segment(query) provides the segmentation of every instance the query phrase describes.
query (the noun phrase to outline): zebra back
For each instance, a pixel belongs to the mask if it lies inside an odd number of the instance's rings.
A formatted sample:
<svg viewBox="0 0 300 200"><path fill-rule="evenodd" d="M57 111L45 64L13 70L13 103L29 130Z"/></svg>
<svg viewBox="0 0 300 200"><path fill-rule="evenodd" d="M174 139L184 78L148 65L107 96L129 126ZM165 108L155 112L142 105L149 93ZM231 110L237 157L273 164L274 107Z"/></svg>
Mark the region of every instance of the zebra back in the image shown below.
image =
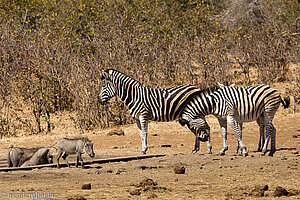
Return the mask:
<svg viewBox="0 0 300 200"><path fill-rule="evenodd" d="M190 85L183 85L160 89L144 87L137 81L121 72L111 69L109 69L104 71L102 78L112 83L116 91L116 93L128 107L130 112L131 116L135 118L141 115L146 116L148 119L156 121L168 121L177 119L185 106L189 101L191 99L201 91L198 87Z"/></svg>
<svg viewBox="0 0 300 200"><path fill-rule="evenodd" d="M230 115L234 115L238 117L240 121L252 121L258 118L263 112L267 112L270 116L274 115L280 105L281 99L280 93L276 90L267 85L255 85L257 86L239 87L225 87L218 89L213 95L216 102L216 107L214 111L214 114L222 116Z"/></svg>

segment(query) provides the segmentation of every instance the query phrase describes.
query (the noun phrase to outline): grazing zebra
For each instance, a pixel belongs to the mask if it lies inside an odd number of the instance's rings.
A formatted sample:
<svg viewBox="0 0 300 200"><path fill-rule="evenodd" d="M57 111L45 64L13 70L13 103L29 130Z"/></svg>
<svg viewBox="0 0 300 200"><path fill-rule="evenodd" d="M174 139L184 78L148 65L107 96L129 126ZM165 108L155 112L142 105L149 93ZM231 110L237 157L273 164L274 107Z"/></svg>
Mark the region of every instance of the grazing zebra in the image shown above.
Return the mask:
<svg viewBox="0 0 300 200"><path fill-rule="evenodd" d="M220 155L224 155L226 150L228 150L227 137L227 120L232 128L237 139L238 144L237 149L241 148L242 156L247 156L246 146L244 144L242 140L242 123L256 120L260 127L260 136L259 149L261 144L261 137L264 137L264 130L266 130L266 138L262 150L262 156L266 153L269 140L271 136L271 149L269 156L273 155L275 151L275 138L276 130L272 123L272 121L281 102L286 109L289 105L289 98L282 99L279 92L267 85L256 85L258 86L240 87L231 86L227 87L222 86L214 91L210 90L204 90L192 99L188 103L182 112L179 122L183 125L187 124L190 129L196 129L197 134L198 133L202 132L201 137L205 136L210 138L209 127L205 119L205 115L212 114L217 117L220 124L223 138L223 148L220 152ZM199 135L195 142L195 150L199 143Z"/></svg>
<svg viewBox="0 0 300 200"><path fill-rule="evenodd" d="M201 91L198 87L189 85L181 85L168 88L158 89L143 87L141 83L122 73L113 69L106 69L102 74L103 85L100 92L100 102L103 104L110 100L113 96L118 95L121 99L128 107L131 115L136 121L136 123L140 131L140 135L142 142L142 154L145 154L147 150L147 142L148 122L149 120L158 121L169 121L178 119L187 102L195 95ZM202 141L207 141L207 145L211 144L208 137L203 137ZM212 148L209 145L208 149Z"/></svg>

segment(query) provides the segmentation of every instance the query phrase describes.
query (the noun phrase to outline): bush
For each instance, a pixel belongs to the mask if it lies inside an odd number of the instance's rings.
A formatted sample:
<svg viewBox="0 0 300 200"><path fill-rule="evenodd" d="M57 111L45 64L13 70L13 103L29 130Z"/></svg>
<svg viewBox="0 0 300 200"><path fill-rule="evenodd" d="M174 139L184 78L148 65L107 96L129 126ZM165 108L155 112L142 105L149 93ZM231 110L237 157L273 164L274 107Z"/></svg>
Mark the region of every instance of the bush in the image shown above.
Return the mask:
<svg viewBox="0 0 300 200"><path fill-rule="evenodd" d="M9 116L19 118L20 113L8 108L12 105L12 99L28 106L32 117L27 119L26 123L33 134L43 131L41 120L46 120L46 130L51 131L51 115L56 112L66 110L78 113L75 121L77 126L83 129L89 129L133 122L129 115L125 105L117 98L112 100L110 106L103 106L98 103L98 96L101 85L100 78L101 70L105 68L115 68L129 75L150 87L166 87L182 84L192 84L206 86L213 85L217 82L231 82L235 79L234 68L238 66L246 77L239 84L267 83L286 80L286 67L289 62L299 62L299 34L299 11L297 1L293 0L286 4L282 4L281 0L272 1L266 0L259 4L264 9L264 20L255 26L237 23L230 27L222 17L225 12L233 8L229 1L167 0L109 0L105 1L85 0L74 1L70 0L55 1L49 0L18 1L4 0L0 6L1 23L0 28L0 62L2 67L0 77L1 87L1 116ZM257 68L258 80L251 80L249 72L252 67Z"/></svg>

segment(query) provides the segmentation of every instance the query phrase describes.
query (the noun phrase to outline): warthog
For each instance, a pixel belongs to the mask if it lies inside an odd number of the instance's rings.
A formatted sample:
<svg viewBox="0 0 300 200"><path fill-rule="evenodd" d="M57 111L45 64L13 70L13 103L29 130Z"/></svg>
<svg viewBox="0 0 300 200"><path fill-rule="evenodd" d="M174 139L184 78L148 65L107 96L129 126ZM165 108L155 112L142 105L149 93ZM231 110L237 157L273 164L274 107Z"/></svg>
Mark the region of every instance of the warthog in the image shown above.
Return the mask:
<svg viewBox="0 0 300 200"><path fill-rule="evenodd" d="M23 148L16 147L9 149L7 152L7 157L8 167L18 167L22 165L26 160L30 159L30 158L34 153L38 151L39 148Z"/></svg>
<svg viewBox="0 0 300 200"><path fill-rule="evenodd" d="M46 148L41 148L36 152L35 152L31 158L21 165L21 167L30 166L45 164L48 164L53 163L53 157L50 152L49 148L45 147Z"/></svg>
<svg viewBox="0 0 300 200"><path fill-rule="evenodd" d="M19 167L27 161L31 159L34 154L42 148L25 148L15 147L13 148L12 148L7 151L7 157L8 167ZM51 158L50 152L48 150L49 154L47 154L47 158L48 158L47 162L44 160L39 161L39 163L44 164L45 164L49 163L49 159Z"/></svg>
<svg viewBox="0 0 300 200"><path fill-rule="evenodd" d="M60 157L62 156L62 157L66 162L69 168L70 166L70 165L66 158L70 154L77 154L76 168L77 166L78 168L78 162L80 159L82 169L83 167L83 162L81 154L86 153L93 158L95 155L93 151L93 146L92 141L86 138L71 138L73 139L67 138L62 138L64 139L58 141L57 144L58 149L57 160L57 167L60 168L59 161Z"/></svg>

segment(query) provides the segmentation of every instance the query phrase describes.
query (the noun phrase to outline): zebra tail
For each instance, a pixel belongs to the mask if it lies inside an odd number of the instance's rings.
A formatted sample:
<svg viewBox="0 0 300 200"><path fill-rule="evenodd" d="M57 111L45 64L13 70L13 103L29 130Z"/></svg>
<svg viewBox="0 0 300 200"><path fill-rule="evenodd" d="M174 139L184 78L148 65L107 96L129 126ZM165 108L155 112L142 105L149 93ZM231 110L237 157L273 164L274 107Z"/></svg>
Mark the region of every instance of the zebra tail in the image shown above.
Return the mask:
<svg viewBox="0 0 300 200"><path fill-rule="evenodd" d="M290 97L289 96L283 99L281 99L281 103L283 104L284 108L288 108L290 104Z"/></svg>

